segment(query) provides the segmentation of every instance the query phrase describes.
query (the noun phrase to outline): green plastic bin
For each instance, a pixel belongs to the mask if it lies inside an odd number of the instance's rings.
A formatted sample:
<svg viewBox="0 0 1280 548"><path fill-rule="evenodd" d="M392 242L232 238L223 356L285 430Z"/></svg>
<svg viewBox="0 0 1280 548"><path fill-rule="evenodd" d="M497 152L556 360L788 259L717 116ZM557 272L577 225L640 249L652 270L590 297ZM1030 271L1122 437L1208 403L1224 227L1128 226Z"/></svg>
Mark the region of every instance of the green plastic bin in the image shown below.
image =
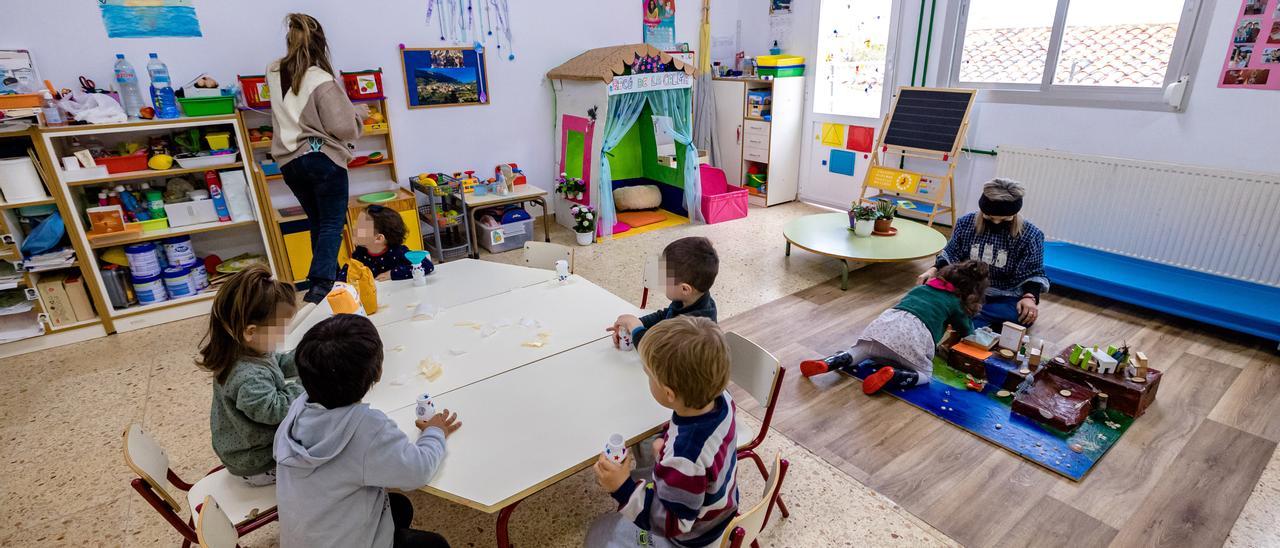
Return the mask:
<svg viewBox="0 0 1280 548"><path fill-rule="evenodd" d="M803 76L804 72L804 65L797 66L775 67L758 67L757 71L760 76L771 76L776 78L789 77L794 77Z"/></svg>
<svg viewBox="0 0 1280 548"><path fill-rule="evenodd" d="M235 97L228 95L215 97L179 98L177 100L186 116L192 117L234 114Z"/></svg>

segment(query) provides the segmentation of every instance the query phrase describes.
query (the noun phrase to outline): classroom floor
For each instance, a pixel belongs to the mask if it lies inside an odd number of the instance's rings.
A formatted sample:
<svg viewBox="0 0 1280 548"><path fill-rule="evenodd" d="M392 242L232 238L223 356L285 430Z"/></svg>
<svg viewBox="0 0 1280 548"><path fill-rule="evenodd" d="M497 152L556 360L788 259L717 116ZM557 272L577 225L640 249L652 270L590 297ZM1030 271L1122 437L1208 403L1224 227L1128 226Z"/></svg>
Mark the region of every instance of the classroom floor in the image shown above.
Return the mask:
<svg viewBox="0 0 1280 548"><path fill-rule="evenodd" d="M890 398L866 398L843 378L809 382L790 370L776 422L761 455L781 451L793 464L783 491L793 517L773 522L762 543L768 546L920 546L1064 544L1094 546L1140 540L1158 545L1280 546L1280 459L1273 450L1280 435L1280 363L1273 346L1075 293L1056 292L1046 297L1040 335L1047 338L1124 338L1145 348L1169 373L1155 406L1082 483L1073 484ZM190 480L217 463L208 442L209 378L190 364L207 320L198 318L2 361L0 397L0 546L173 546L180 538L130 488L118 441L125 424L138 421L165 446L179 474ZM876 266L851 274L851 290L839 292L837 263L800 251L785 259L780 228L791 218L820 211L801 203L753 210L749 219L709 226L685 225L578 249L577 272L633 303L640 302L640 265L671 239L688 235L710 236L721 255L721 274L713 291L724 325L758 341L792 368L800 357L835 349L908 287L919 265ZM613 507L586 471L525 500L514 515L510 532L517 545L578 546L589 519ZM495 517L416 493L417 525L444 533L454 546L492 546ZM752 466L740 472L744 505L756 501L763 484ZM274 546L275 524L248 536L244 546ZM552 241L571 244L574 234L556 226ZM520 263L519 250L482 259ZM753 406L744 404L743 420L756 425ZM1045 526L1053 533L1028 541L1036 526ZM808 330L776 329L800 319Z"/></svg>

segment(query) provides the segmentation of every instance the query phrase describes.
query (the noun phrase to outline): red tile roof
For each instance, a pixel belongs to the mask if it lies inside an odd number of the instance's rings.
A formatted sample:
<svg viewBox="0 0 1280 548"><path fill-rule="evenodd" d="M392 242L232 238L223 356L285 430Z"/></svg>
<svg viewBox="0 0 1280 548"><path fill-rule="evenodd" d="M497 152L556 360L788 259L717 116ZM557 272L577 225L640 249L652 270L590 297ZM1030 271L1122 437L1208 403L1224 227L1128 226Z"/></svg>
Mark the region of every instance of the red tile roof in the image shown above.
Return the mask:
<svg viewBox="0 0 1280 548"><path fill-rule="evenodd" d="M1061 84L1158 87L1162 85L1177 29L1177 24L1141 24L1079 27L1068 27L1063 40L1055 82ZM979 82L1040 82L1051 31L1048 27L1028 28L971 29L966 34L960 76L960 81Z"/></svg>

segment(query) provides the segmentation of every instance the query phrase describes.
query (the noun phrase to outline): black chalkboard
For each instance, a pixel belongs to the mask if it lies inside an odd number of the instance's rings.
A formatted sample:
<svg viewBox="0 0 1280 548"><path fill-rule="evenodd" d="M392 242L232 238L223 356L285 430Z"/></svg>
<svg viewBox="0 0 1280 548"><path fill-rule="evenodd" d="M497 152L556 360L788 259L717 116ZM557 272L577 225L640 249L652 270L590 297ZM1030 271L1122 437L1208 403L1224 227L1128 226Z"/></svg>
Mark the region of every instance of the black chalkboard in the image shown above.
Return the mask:
<svg viewBox="0 0 1280 548"><path fill-rule="evenodd" d="M884 136L884 145L896 147L907 147L949 153L955 148L958 134L966 116L973 94L973 90L901 89Z"/></svg>

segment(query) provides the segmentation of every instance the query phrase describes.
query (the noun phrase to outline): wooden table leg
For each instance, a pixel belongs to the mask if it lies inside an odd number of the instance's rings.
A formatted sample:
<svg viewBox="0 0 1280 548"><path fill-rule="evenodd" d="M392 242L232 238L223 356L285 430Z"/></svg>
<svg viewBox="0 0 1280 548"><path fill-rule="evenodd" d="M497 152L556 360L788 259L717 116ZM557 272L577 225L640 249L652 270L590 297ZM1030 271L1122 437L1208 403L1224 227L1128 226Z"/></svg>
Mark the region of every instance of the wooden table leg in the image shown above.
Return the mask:
<svg viewBox="0 0 1280 548"><path fill-rule="evenodd" d="M518 500L503 508L499 513L497 525L497 546L500 548L510 548L511 544L509 540L508 531L508 524L512 513L520 501Z"/></svg>
<svg viewBox="0 0 1280 548"><path fill-rule="evenodd" d="M841 285L842 291L848 289L849 266L846 260L841 259L839 262L842 268Z"/></svg>

